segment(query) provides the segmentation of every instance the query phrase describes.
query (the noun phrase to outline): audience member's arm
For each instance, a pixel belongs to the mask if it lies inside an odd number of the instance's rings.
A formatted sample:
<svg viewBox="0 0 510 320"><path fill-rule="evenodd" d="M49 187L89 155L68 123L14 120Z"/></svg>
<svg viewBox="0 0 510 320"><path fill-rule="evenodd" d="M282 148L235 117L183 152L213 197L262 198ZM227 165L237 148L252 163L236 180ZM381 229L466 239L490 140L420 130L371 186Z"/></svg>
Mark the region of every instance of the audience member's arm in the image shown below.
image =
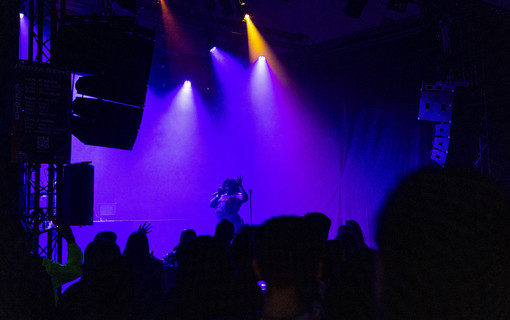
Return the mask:
<svg viewBox="0 0 510 320"><path fill-rule="evenodd" d="M241 191L238 195L239 200L240 200L243 202L247 202L248 200L248 195L243 186L242 182L243 178L242 176L238 176L236 180L237 180L238 183L241 190Z"/></svg>
<svg viewBox="0 0 510 320"><path fill-rule="evenodd" d="M61 223L58 228L59 235L66 239L68 252L67 264L61 264L50 259L43 259L43 265L51 278L53 286L55 289L66 283L76 279L82 275L82 265L83 253L79 246L76 244L74 236L69 225L65 223Z"/></svg>

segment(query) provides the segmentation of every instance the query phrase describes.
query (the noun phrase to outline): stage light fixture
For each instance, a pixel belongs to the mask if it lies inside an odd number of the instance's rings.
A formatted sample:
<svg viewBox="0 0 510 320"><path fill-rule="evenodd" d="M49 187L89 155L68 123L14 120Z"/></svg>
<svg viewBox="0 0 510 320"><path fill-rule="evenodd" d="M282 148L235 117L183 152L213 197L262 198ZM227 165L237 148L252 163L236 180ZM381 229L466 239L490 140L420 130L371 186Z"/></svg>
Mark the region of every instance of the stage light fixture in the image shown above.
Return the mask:
<svg viewBox="0 0 510 320"><path fill-rule="evenodd" d="M212 47L210 50L211 53L215 51L216 51L217 48L216 47Z"/></svg>
<svg viewBox="0 0 510 320"><path fill-rule="evenodd" d="M25 1L20 1L20 8L19 15L20 19L23 19L25 16L26 11L27 13L25 5Z"/></svg>
<svg viewBox="0 0 510 320"><path fill-rule="evenodd" d="M258 57L258 60L265 61L266 61L266 57L261 55L261 56Z"/></svg>
<svg viewBox="0 0 510 320"><path fill-rule="evenodd" d="M244 17L243 21L248 21L250 19L250 15L249 14L245 14Z"/></svg>
<svg viewBox="0 0 510 320"><path fill-rule="evenodd" d="M184 86L188 88L191 87L191 81L187 80L184 81Z"/></svg>

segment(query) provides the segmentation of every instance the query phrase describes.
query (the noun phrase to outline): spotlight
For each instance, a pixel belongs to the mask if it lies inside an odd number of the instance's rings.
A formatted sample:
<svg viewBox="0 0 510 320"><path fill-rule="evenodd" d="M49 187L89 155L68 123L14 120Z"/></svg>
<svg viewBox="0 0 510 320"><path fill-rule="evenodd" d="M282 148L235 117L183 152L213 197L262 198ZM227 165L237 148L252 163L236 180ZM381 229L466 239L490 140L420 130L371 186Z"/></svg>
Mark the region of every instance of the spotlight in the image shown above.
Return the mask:
<svg viewBox="0 0 510 320"><path fill-rule="evenodd" d="M184 81L184 86L187 87L191 87L191 81L187 80Z"/></svg>
<svg viewBox="0 0 510 320"><path fill-rule="evenodd" d="M258 60L265 61L266 61L266 57L261 55L261 56L258 57Z"/></svg>
<svg viewBox="0 0 510 320"><path fill-rule="evenodd" d="M257 283L261 291L264 293L267 291L267 284L262 280L258 281Z"/></svg>
<svg viewBox="0 0 510 320"><path fill-rule="evenodd" d="M244 17L243 21L246 21L250 19L250 15L249 14L245 14Z"/></svg>
<svg viewBox="0 0 510 320"><path fill-rule="evenodd" d="M25 8L26 8L25 5L25 1L20 1L20 8L19 15L20 19L23 19L25 15L24 13L27 12Z"/></svg>
<svg viewBox="0 0 510 320"><path fill-rule="evenodd" d="M212 47L210 50L211 53L215 51L217 48L216 47Z"/></svg>

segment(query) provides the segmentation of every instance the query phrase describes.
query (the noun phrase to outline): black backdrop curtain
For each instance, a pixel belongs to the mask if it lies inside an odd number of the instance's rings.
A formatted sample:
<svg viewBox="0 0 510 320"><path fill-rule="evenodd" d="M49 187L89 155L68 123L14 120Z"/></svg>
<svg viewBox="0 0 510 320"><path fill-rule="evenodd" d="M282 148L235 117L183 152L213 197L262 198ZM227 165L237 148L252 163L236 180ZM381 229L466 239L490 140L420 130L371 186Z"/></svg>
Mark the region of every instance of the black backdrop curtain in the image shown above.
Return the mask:
<svg viewBox="0 0 510 320"><path fill-rule="evenodd" d="M508 82L508 61L501 58L504 47L508 53L508 39L501 49L474 54L473 45L480 47L501 42L504 36L491 18L477 19L467 18L451 27L454 48L452 56L444 56L439 36L439 26L434 21L418 30L396 39L369 43L362 37L350 40L350 49L343 49L340 44L337 50L306 63L307 68L301 76L306 86L313 89L315 102L321 106L324 116L338 137L340 151L339 202L339 216L333 219L335 228L349 219L355 219L360 223L369 245L374 246L378 212L384 204L385 199L401 178L423 166L436 166L430 159L434 122L417 121L422 83L433 84L439 80L445 80L450 70L458 72L455 81L469 81L471 86L456 93L452 123L451 145L446 166L462 166L473 167L477 157L484 94L488 94L494 103L488 106L491 135L492 176L504 184L507 179L505 162L510 158L504 146L508 140L508 126L503 125L508 114L508 104L503 96L510 90L494 92L494 88L501 87L500 74ZM482 67L495 65L494 59L500 62L500 68L486 68L483 80L479 71ZM471 34L465 35L465 28L471 28ZM473 39L479 37L482 42L474 43Z"/></svg>

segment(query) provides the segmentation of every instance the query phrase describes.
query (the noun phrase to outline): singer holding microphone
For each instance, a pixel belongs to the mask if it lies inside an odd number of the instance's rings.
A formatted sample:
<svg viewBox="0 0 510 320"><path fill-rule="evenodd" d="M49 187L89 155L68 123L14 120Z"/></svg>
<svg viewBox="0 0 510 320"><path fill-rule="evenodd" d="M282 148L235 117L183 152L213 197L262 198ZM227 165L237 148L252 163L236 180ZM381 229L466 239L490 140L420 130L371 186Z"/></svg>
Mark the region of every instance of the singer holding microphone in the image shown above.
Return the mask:
<svg viewBox="0 0 510 320"><path fill-rule="evenodd" d="M239 214L239 210L242 204L248 201L248 195L242 184L243 176L239 176L235 179L226 179L218 190L218 191L214 193L209 205L210 207L215 209L216 215L219 222L222 219L226 219L234 225L236 234L240 233L241 227L245 224Z"/></svg>

